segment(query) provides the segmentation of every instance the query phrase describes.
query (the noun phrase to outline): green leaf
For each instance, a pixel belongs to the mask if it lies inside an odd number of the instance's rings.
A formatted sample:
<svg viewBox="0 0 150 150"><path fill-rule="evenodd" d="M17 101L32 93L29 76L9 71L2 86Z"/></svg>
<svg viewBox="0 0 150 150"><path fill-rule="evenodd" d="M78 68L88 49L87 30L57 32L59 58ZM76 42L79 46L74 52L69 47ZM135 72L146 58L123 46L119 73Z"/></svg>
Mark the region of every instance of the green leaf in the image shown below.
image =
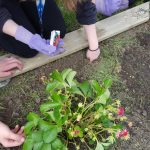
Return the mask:
<svg viewBox="0 0 150 150"><path fill-rule="evenodd" d="M57 123L61 118L60 109L59 108L55 108L54 111L54 117Z"/></svg>
<svg viewBox="0 0 150 150"><path fill-rule="evenodd" d="M39 142L39 143L34 144L33 150L41 150L43 145L43 142Z"/></svg>
<svg viewBox="0 0 150 150"><path fill-rule="evenodd" d="M123 124L116 124L111 128L116 129L120 129L120 130L124 128Z"/></svg>
<svg viewBox="0 0 150 150"><path fill-rule="evenodd" d="M62 149L63 145L64 146L60 139L56 138L58 139L55 139L52 143L52 149L57 149L55 150Z"/></svg>
<svg viewBox="0 0 150 150"><path fill-rule="evenodd" d="M59 102L60 103L61 102L61 98L59 94L58 96L58 93L54 92L51 97L54 102Z"/></svg>
<svg viewBox="0 0 150 150"><path fill-rule="evenodd" d="M60 127L61 126L67 121L68 117L66 114L64 117L63 115L59 121L57 121L57 123Z"/></svg>
<svg viewBox="0 0 150 150"><path fill-rule="evenodd" d="M103 107L102 104L98 103L97 102L94 106L96 111L102 112L103 111Z"/></svg>
<svg viewBox="0 0 150 150"><path fill-rule="evenodd" d="M106 128L113 128L111 127L115 124L109 120L111 119L109 119L105 116L102 116L101 118L103 126Z"/></svg>
<svg viewBox="0 0 150 150"><path fill-rule="evenodd" d="M91 84L93 88L97 94L98 97L101 93L102 89L99 84L96 80L92 80L91 83Z"/></svg>
<svg viewBox="0 0 150 150"><path fill-rule="evenodd" d="M88 142L90 146L91 145L94 145L95 141L94 141L91 139L90 138Z"/></svg>
<svg viewBox="0 0 150 150"><path fill-rule="evenodd" d="M32 112L30 112L27 117L27 120L30 121L34 122L34 124L36 127L40 118L38 115Z"/></svg>
<svg viewBox="0 0 150 150"><path fill-rule="evenodd" d="M29 122L25 125L24 130L25 134L28 135L33 127L34 127L34 122L32 121L30 122Z"/></svg>
<svg viewBox="0 0 150 150"><path fill-rule="evenodd" d="M33 141L30 139L26 139L23 146L23 150L32 150L33 146Z"/></svg>
<svg viewBox="0 0 150 150"><path fill-rule="evenodd" d="M44 139L42 138L43 132L41 131L36 131L32 133L31 132L31 136L33 141L38 143L42 141Z"/></svg>
<svg viewBox="0 0 150 150"><path fill-rule="evenodd" d="M43 150L52 150L51 145L52 144L45 144L47 143L43 144L42 148L40 149Z"/></svg>
<svg viewBox="0 0 150 150"><path fill-rule="evenodd" d="M87 96L89 91L91 90L90 87L90 85L88 81L86 81L82 83L79 85L80 90L81 90L84 96Z"/></svg>
<svg viewBox="0 0 150 150"><path fill-rule="evenodd" d="M65 80L67 76L72 70L73 69L66 69L64 70L63 70L61 74L63 79L64 80Z"/></svg>
<svg viewBox="0 0 150 150"><path fill-rule="evenodd" d="M108 89L107 88L103 94L99 96L99 101L100 103L105 105L107 101L110 96L110 93Z"/></svg>
<svg viewBox="0 0 150 150"><path fill-rule="evenodd" d="M110 136L106 139L112 144L115 142L116 142L116 138L114 136Z"/></svg>
<svg viewBox="0 0 150 150"><path fill-rule="evenodd" d="M62 76L61 76L60 72L57 71L59 70L56 70L52 73L51 78L52 78L60 82L64 81L63 80Z"/></svg>
<svg viewBox="0 0 150 150"><path fill-rule="evenodd" d="M48 84L46 88L46 91L50 92L58 88L60 89L64 87L63 86L61 83L57 82L52 82Z"/></svg>
<svg viewBox="0 0 150 150"><path fill-rule="evenodd" d="M104 80L103 85L104 83L104 87L107 89L110 88L112 84L112 80L110 79L106 79L108 80Z"/></svg>
<svg viewBox="0 0 150 150"><path fill-rule="evenodd" d="M109 143L101 143L103 146L108 147L113 144Z"/></svg>
<svg viewBox="0 0 150 150"><path fill-rule="evenodd" d="M76 72L75 71L71 71L71 73L70 71L66 78L67 81L70 87L74 85L74 81L73 80L76 74Z"/></svg>
<svg viewBox="0 0 150 150"><path fill-rule="evenodd" d="M49 119L57 123L58 125L61 119L62 118L59 110L61 109L57 108L56 108L52 111L50 111L45 114L48 115L48 118L51 118Z"/></svg>
<svg viewBox="0 0 150 150"><path fill-rule="evenodd" d="M42 104L40 107L40 111L43 113L49 111L51 109L61 106L61 104L57 102L47 102L49 103Z"/></svg>
<svg viewBox="0 0 150 150"><path fill-rule="evenodd" d="M98 142L95 150L104 150L104 148L102 144Z"/></svg>
<svg viewBox="0 0 150 150"><path fill-rule="evenodd" d="M65 146L63 146L61 150L67 150L69 149Z"/></svg>
<svg viewBox="0 0 150 150"><path fill-rule="evenodd" d="M56 122L56 119L54 115L54 111L50 111L46 113L46 116L47 114L50 119L51 120L55 122Z"/></svg>
<svg viewBox="0 0 150 150"><path fill-rule="evenodd" d="M72 87L71 87L70 91L71 93L80 95L84 97L83 93L81 91L78 87L74 86Z"/></svg>
<svg viewBox="0 0 150 150"><path fill-rule="evenodd" d="M58 133L62 132L62 127L58 127L57 125L57 131Z"/></svg>
<svg viewBox="0 0 150 150"><path fill-rule="evenodd" d="M67 131L69 139L72 140L74 136L72 133L73 129L71 128L70 127Z"/></svg>
<svg viewBox="0 0 150 150"><path fill-rule="evenodd" d="M43 120L40 120L39 122L39 126L40 130L45 131L49 130L54 126L51 125L49 125L51 124Z"/></svg>
<svg viewBox="0 0 150 150"><path fill-rule="evenodd" d="M67 101L69 97L68 95L64 95L60 94L61 99L63 103Z"/></svg>
<svg viewBox="0 0 150 150"><path fill-rule="evenodd" d="M54 140L55 140L58 134L58 129L56 127L52 129L44 132L43 135L43 139L45 143L50 143Z"/></svg>

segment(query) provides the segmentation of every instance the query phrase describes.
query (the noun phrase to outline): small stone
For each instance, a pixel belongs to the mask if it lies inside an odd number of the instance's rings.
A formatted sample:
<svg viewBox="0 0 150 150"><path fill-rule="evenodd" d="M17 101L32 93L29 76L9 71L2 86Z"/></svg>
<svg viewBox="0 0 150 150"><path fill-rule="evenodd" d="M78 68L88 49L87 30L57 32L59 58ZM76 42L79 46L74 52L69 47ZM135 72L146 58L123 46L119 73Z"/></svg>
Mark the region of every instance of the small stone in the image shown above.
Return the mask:
<svg viewBox="0 0 150 150"><path fill-rule="evenodd" d="M136 112L141 113L141 110L139 109L136 110L138 111Z"/></svg>
<svg viewBox="0 0 150 150"><path fill-rule="evenodd" d="M40 98L38 98L34 101L38 104L41 102Z"/></svg>
<svg viewBox="0 0 150 150"><path fill-rule="evenodd" d="M134 125L133 124L132 122L129 122L128 125L130 128Z"/></svg>
<svg viewBox="0 0 150 150"><path fill-rule="evenodd" d="M13 112L12 115L12 117L19 117L19 113L15 112Z"/></svg>
<svg viewBox="0 0 150 150"><path fill-rule="evenodd" d="M142 116L147 116L147 112L144 110L142 114L144 115Z"/></svg>

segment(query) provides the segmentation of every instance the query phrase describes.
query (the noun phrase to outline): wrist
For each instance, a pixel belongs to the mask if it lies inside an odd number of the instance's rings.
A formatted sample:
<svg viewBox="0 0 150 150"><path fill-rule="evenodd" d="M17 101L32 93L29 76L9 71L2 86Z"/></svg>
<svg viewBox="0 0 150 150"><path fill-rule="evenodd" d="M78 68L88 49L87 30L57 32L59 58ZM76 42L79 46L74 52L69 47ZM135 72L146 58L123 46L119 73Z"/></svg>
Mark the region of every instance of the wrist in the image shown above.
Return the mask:
<svg viewBox="0 0 150 150"><path fill-rule="evenodd" d="M6 21L4 25L2 30L3 32L4 33L14 37L17 29L18 28L18 24L17 24L12 20L10 19Z"/></svg>
<svg viewBox="0 0 150 150"><path fill-rule="evenodd" d="M15 34L15 39L26 44L29 44L31 39L33 35L33 34L22 26L18 26Z"/></svg>
<svg viewBox="0 0 150 150"><path fill-rule="evenodd" d="M99 45L98 48L94 49L90 49L90 48L87 50L94 52L99 50Z"/></svg>
<svg viewBox="0 0 150 150"><path fill-rule="evenodd" d="M98 40L96 30L95 24L91 24L93 25L86 25L84 26L86 33L89 45L89 49L93 50L91 49L97 49L98 47Z"/></svg>
<svg viewBox="0 0 150 150"><path fill-rule="evenodd" d="M98 48L99 46L100 45L96 42L94 43L89 43L89 49L93 50Z"/></svg>

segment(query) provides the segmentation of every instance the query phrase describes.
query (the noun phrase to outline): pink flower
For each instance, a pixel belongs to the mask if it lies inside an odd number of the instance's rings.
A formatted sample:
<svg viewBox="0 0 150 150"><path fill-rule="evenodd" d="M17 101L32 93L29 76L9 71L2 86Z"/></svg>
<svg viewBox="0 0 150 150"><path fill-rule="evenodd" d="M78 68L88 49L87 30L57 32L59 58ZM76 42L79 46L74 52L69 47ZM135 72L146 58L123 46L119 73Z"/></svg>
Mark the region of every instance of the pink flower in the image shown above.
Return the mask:
<svg viewBox="0 0 150 150"><path fill-rule="evenodd" d="M123 130L118 132L116 135L117 138L124 138L128 136L129 134L129 133L127 129L125 129Z"/></svg>
<svg viewBox="0 0 150 150"><path fill-rule="evenodd" d="M119 115L117 116L123 116L125 111L126 110L122 107L121 106L118 110L117 114Z"/></svg>
<svg viewBox="0 0 150 150"><path fill-rule="evenodd" d="M118 131L116 135L116 137L117 139L121 137L120 136L121 131Z"/></svg>

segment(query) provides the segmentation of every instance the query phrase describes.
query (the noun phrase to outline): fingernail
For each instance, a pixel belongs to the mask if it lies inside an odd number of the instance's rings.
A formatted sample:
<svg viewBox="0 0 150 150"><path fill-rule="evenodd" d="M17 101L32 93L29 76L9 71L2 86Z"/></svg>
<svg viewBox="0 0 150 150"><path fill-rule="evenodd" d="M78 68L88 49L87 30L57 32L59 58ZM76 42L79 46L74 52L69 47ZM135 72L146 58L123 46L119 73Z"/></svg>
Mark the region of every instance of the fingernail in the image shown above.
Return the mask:
<svg viewBox="0 0 150 150"><path fill-rule="evenodd" d="M24 142L25 139L23 138L21 138L21 142Z"/></svg>
<svg viewBox="0 0 150 150"><path fill-rule="evenodd" d="M21 129L24 130L24 126L22 126Z"/></svg>

